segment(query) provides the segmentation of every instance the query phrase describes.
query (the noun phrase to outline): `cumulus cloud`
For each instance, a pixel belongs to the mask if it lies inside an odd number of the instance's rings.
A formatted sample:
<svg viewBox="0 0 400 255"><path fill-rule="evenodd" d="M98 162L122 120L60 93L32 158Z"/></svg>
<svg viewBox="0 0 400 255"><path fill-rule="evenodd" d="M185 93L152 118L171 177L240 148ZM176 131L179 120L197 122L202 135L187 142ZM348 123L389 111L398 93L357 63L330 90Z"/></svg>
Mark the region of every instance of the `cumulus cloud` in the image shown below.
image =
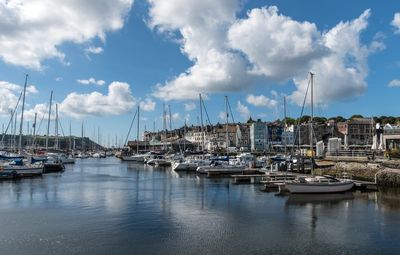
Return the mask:
<svg viewBox="0 0 400 255"><path fill-rule="evenodd" d="M245 120L249 119L250 115L250 111L247 106L243 105L239 100L237 103L237 107L236 109L237 111L244 120Z"/></svg>
<svg viewBox="0 0 400 255"><path fill-rule="evenodd" d="M105 50L101 47L97 47L91 46L89 48L88 46L85 50L86 53L89 54L100 54Z"/></svg>
<svg viewBox="0 0 400 255"><path fill-rule="evenodd" d="M192 102L190 103L186 103L184 104L185 110L186 111L191 111L195 109L196 109L196 104Z"/></svg>
<svg viewBox="0 0 400 255"><path fill-rule="evenodd" d="M266 96L262 95L260 95L256 96L252 94L249 94L246 99L247 103L248 103L257 107L261 107L274 108L277 106L278 102L274 99L267 98Z"/></svg>
<svg viewBox="0 0 400 255"><path fill-rule="evenodd" d="M388 85L388 87L400 87L400 80L396 79L391 81L390 81Z"/></svg>
<svg viewBox="0 0 400 255"><path fill-rule="evenodd" d="M225 122L227 117L227 113L224 111L220 111L218 115L219 120Z"/></svg>
<svg viewBox="0 0 400 255"><path fill-rule="evenodd" d="M186 55L194 64L189 69L168 81L164 84L158 84L154 96L167 100L176 99L184 100L197 98L200 92L206 93L224 91L237 91L241 90L241 86L247 82L249 78L246 72L246 61L241 55L230 51L226 46L226 32L231 23L235 21L235 15L239 8L239 1L225 0L205 0L201 1L195 0L173 0L169 1L155 0L149 0L150 6L149 16L150 18L149 23L150 27L163 33L172 34L177 32L178 36L177 40L180 44L182 53Z"/></svg>
<svg viewBox="0 0 400 255"><path fill-rule="evenodd" d="M179 120L180 118L180 114L179 113L176 113L172 114L172 119L175 120Z"/></svg>
<svg viewBox="0 0 400 255"><path fill-rule="evenodd" d="M46 119L48 118L49 104L36 104L33 108L27 109L24 112L24 119L33 121L35 117L35 112L37 115L37 122L40 122L41 119ZM55 111L55 104L57 104L53 102L52 106L52 110L50 118L51 120L55 120L56 115Z"/></svg>
<svg viewBox="0 0 400 255"><path fill-rule="evenodd" d="M363 94L367 87L367 84L365 80L368 75L368 57L371 52L370 48L360 42L360 33L365 30L368 24L368 19L370 15L370 10L366 10L357 18L351 21L341 22L322 35L324 44L331 52L329 55L314 61L310 69L315 73L314 100L315 104L326 104L333 101L342 101ZM294 77L294 82L297 88L289 98L301 106L308 84L309 76L306 74Z"/></svg>
<svg viewBox="0 0 400 255"><path fill-rule="evenodd" d="M156 106L156 103L152 100L149 98L144 99L146 100L141 101L139 105L140 105L140 109L144 111L154 111Z"/></svg>
<svg viewBox="0 0 400 255"><path fill-rule="evenodd" d="M302 103L308 80L307 73L312 70L315 74L315 102L327 104L333 101L344 100L360 95L365 91L367 86L366 79L368 75L368 57L374 52L384 49L383 37L377 34L369 44L363 44L360 39L360 34L367 28L370 10L366 10L357 18L351 21L342 21L328 31L319 31L314 23L305 21L301 22L279 13L278 8L274 6L251 9L245 17L239 20L236 16L241 1L226 0L220 1L173 0L169 1L149 0L149 26L155 30L168 35L169 38L175 36L181 48L181 52L194 64L184 72L168 80L163 84L157 84L153 95L164 100L179 100L196 99L199 93L210 93L248 90L255 82L269 85L293 81L296 86L289 99L298 104Z"/></svg>
<svg viewBox="0 0 400 255"><path fill-rule="evenodd" d="M393 21L392 19L391 25L395 28L395 32L396 34L400 34L400 11L399 13L395 13L394 16Z"/></svg>
<svg viewBox="0 0 400 255"><path fill-rule="evenodd" d="M102 86L106 83L105 82L104 80L96 80L96 79L92 77L88 79L78 79L77 82L84 85L88 85L93 84L97 85Z"/></svg>
<svg viewBox="0 0 400 255"><path fill-rule="evenodd" d="M60 105L60 109L63 113L76 118L80 118L91 115L94 116L117 115L129 112L133 108L136 103L136 99L132 96L129 84L122 82L115 81L110 84L108 88L108 94L102 94L98 92L94 92L87 94L79 94L75 92L68 94L67 96Z"/></svg>
<svg viewBox="0 0 400 255"><path fill-rule="evenodd" d="M83 1L77 0L61 1L39 0L21 1L23 0L1 0L0 5L0 58L7 63L34 69L42 69L42 60L53 58L57 58L65 63L65 55L58 47L65 42L70 42L79 44L88 42L95 38L99 38L104 41L106 32L121 29L133 3L133 0L118 0L114 1L102 0L89 0Z"/></svg>
<svg viewBox="0 0 400 255"><path fill-rule="evenodd" d="M5 81L0 81L0 115L9 115L11 110L12 111L13 111L17 103L19 97L23 89L23 86L12 83ZM33 94L39 93L38 92L37 88L33 85L27 85L26 94L26 96L30 96L28 95Z"/></svg>
<svg viewBox="0 0 400 255"><path fill-rule="evenodd" d="M307 22L297 22L288 17L278 13L278 8L274 6L269 7L257 8L248 12L247 18L236 21L230 28L228 32L229 44L235 49L242 51L248 58L253 67L251 72L266 76L269 80L283 82L290 80L293 76L307 72L312 64L312 61L327 54L329 50L321 43L321 35L315 24Z"/></svg>

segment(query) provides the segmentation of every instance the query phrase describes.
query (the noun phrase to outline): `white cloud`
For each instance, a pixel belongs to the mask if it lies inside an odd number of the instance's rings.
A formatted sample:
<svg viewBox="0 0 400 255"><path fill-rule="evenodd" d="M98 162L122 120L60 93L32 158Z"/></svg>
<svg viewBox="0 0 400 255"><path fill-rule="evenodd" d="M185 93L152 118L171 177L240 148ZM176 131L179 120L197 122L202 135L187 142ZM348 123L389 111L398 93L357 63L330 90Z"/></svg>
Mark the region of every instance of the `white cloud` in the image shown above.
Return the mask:
<svg viewBox="0 0 400 255"><path fill-rule="evenodd" d="M177 99L181 100L196 99L199 92L204 93L224 91L237 91L241 90L241 86L247 82L249 78L246 72L246 60L239 54L230 51L226 46L226 32L231 23L235 21L235 13L239 10L239 5L238 1L226 0L205 0L201 1L195 0L173 0L169 1L155 0L149 0L150 6L149 14L150 18L149 24L153 29L170 34L177 32L179 33L178 41L181 46L181 50L194 64L189 69L163 84L158 84L154 96L166 100Z"/></svg>
<svg viewBox="0 0 400 255"><path fill-rule="evenodd" d="M226 122L227 114L225 111L220 111L218 115L219 120L223 122Z"/></svg>
<svg viewBox="0 0 400 255"><path fill-rule="evenodd" d="M61 77L57 77L54 79L58 82L60 82L64 79Z"/></svg>
<svg viewBox="0 0 400 255"><path fill-rule="evenodd" d="M99 47L89 46L89 47L85 49L85 52L88 54L100 54L105 50L101 47Z"/></svg>
<svg viewBox="0 0 400 255"><path fill-rule="evenodd" d="M391 25L395 28L395 32L396 34L400 34L400 11L399 13L395 13L394 16L393 21L392 19Z"/></svg>
<svg viewBox="0 0 400 255"><path fill-rule="evenodd" d="M390 81L388 85L388 87L400 87L400 80L396 79L391 81Z"/></svg>
<svg viewBox="0 0 400 255"><path fill-rule="evenodd" d="M38 104L33 107L34 108L28 109L27 108L24 112L24 119L34 121L35 115L36 112L37 114L37 122L39 123L41 119L47 120L48 118L49 105L47 104ZM52 106L52 110L50 118L52 120L54 120L56 116L56 112L55 105L56 103L53 102Z"/></svg>
<svg viewBox="0 0 400 255"><path fill-rule="evenodd" d="M237 103L237 107L236 109L237 111L244 120L245 120L249 119L250 115L250 112L247 106L243 105L239 100Z"/></svg>
<svg viewBox="0 0 400 255"><path fill-rule="evenodd" d="M13 111L17 103L19 97L23 89L23 86L22 86L12 83L5 81L0 81L0 115L9 115L11 110L12 111ZM26 97L32 94L37 94L38 92L37 88L33 85L27 85L26 93ZM23 102L20 102L19 106L21 106Z"/></svg>
<svg viewBox="0 0 400 255"><path fill-rule="evenodd" d="M89 42L95 38L99 38L104 41L106 32L121 29L133 3L133 0L118 0L114 1L102 0L88 0L84 1L76 0L62 1L40 0L32 0L28 1L18 0L2 0L0 3L0 56L6 63L36 69L42 69L42 60L53 58L57 58L65 63L65 54L60 50L59 46L66 42L70 42L79 44Z"/></svg>
<svg viewBox="0 0 400 255"><path fill-rule="evenodd" d="M377 34L368 45L361 43L360 35L367 27L370 10L366 10L361 16L351 21L342 21L329 30L321 32L314 23L304 21L300 22L277 12L278 8L273 6L249 10L246 18L237 19L236 15L241 1L219 1L173 0L169 1L147 0L150 2L149 23L150 27L171 36L176 36L182 52L193 64L189 69L161 84L157 84L153 96L166 100L180 100L197 99L198 93L210 93L248 90L255 82L271 85L277 82L282 83L293 81L297 87L289 99L298 104L302 103L308 80L307 73L312 70L315 74L315 103L320 104L328 104L333 101L347 100L363 93L367 87L366 79L368 75L368 57L374 52L384 49L383 37Z"/></svg>
<svg viewBox="0 0 400 255"><path fill-rule="evenodd" d="M365 30L368 24L368 19L370 15L370 10L366 10L357 18L348 22L341 22L327 32L323 34L323 41L325 46L329 48L331 54L313 62L311 69L315 74L314 101L316 104L325 105L333 101L342 101L363 94L367 87L366 79L368 75L368 56L375 50L360 42L360 33ZM294 83L298 89L289 97L295 102L300 105L302 104L309 79L307 74L294 77Z"/></svg>
<svg viewBox="0 0 400 255"><path fill-rule="evenodd" d="M180 118L180 114L179 113L176 113L172 114L172 119L175 120L179 120Z"/></svg>
<svg viewBox="0 0 400 255"><path fill-rule="evenodd" d="M298 22L288 17L278 13L278 8L274 6L269 7L257 8L248 12L248 17L244 19L236 21L231 27L228 32L229 44L235 49L242 51L248 58L253 67L251 71L256 74L263 75L272 81L285 82L289 80L294 76L299 74L306 73L310 68L312 61L325 55L328 53L327 48L321 43L321 35L315 24L307 22Z"/></svg>
<svg viewBox="0 0 400 255"><path fill-rule="evenodd" d="M252 94L249 94L246 99L247 103L248 103L257 107L263 107L272 108L276 108L278 103L275 99L270 99L263 95L260 95L256 96Z"/></svg>
<svg viewBox="0 0 400 255"><path fill-rule="evenodd" d="M146 100L140 102L140 109L144 111L154 111L156 106L156 103L149 98L144 99Z"/></svg>
<svg viewBox="0 0 400 255"><path fill-rule="evenodd" d="M105 85L105 81L103 80L96 80L96 79L92 77L93 78L85 79L78 79L77 82L81 84L86 85L93 84L101 86Z"/></svg>
<svg viewBox="0 0 400 255"><path fill-rule="evenodd" d="M94 92L87 94L79 94L75 92L68 94L60 106L60 110L66 114L73 117L79 118L90 115L94 116L117 115L123 114L129 112L133 108L136 103L136 99L132 96L129 84L122 82L113 81L109 86L107 96L98 92Z"/></svg>
<svg viewBox="0 0 400 255"><path fill-rule="evenodd" d="M196 104L192 102L190 103L186 103L184 104L185 110L186 111L191 111L195 109L196 109Z"/></svg>

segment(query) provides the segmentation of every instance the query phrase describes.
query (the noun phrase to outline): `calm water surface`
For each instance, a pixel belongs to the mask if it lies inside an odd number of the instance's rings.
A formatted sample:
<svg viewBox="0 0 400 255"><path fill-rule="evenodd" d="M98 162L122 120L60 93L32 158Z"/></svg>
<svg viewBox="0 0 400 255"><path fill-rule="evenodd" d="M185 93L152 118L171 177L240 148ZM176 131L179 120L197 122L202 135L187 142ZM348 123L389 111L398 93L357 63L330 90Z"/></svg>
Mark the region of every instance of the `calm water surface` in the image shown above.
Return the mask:
<svg viewBox="0 0 400 255"><path fill-rule="evenodd" d="M157 169L132 163L121 162L116 158L78 160L75 165L67 166L65 173L47 175L40 178L26 179L14 182L0 182L0 254L273 254L400 254L400 193L393 191L366 193L359 192L326 196L322 195L277 196L273 193L262 192L257 185L232 185L229 179L209 179L190 174L178 174L168 169Z"/></svg>

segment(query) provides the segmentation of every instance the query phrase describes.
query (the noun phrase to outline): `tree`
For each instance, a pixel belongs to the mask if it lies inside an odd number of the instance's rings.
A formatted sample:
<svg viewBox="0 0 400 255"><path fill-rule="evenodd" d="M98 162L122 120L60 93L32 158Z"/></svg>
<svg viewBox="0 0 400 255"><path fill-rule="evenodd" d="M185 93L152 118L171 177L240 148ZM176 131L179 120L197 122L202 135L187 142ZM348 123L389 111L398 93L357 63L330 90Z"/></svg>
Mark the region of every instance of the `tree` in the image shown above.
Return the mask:
<svg viewBox="0 0 400 255"><path fill-rule="evenodd" d="M350 119L361 118L365 118L361 115L358 114L351 116Z"/></svg>
<svg viewBox="0 0 400 255"><path fill-rule="evenodd" d="M313 118L313 121L316 123L326 123L327 121L328 120L324 117L319 117L317 116Z"/></svg>
<svg viewBox="0 0 400 255"><path fill-rule="evenodd" d="M302 124L300 123L306 123L310 121L311 117L307 115L305 115L297 119L298 123Z"/></svg>
<svg viewBox="0 0 400 255"><path fill-rule="evenodd" d="M335 116L335 121L336 123L340 122L344 122L347 120L345 118L341 116L337 116L336 118Z"/></svg>
<svg viewBox="0 0 400 255"><path fill-rule="evenodd" d="M296 120L292 118L288 117L287 116L284 120L283 118L283 122L286 122L287 126L290 126L295 124L296 122Z"/></svg>

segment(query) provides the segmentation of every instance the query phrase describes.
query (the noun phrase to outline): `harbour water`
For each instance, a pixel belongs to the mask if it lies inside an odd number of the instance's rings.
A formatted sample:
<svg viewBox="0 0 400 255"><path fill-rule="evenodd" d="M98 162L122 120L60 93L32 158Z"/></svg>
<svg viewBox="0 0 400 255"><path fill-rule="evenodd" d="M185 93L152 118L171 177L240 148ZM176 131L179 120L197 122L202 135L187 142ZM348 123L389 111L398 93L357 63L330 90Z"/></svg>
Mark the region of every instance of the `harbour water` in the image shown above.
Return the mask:
<svg viewBox="0 0 400 255"><path fill-rule="evenodd" d="M400 193L389 191L363 193L359 192L331 195L313 195L279 196L261 191L258 185L233 185L229 179L212 179L184 173L177 174L169 169L158 169L134 163L120 162L117 158L77 160L76 165L66 165L66 171L60 174L51 174L38 178L0 182L0 254L324 254L398 254L400 233Z"/></svg>

